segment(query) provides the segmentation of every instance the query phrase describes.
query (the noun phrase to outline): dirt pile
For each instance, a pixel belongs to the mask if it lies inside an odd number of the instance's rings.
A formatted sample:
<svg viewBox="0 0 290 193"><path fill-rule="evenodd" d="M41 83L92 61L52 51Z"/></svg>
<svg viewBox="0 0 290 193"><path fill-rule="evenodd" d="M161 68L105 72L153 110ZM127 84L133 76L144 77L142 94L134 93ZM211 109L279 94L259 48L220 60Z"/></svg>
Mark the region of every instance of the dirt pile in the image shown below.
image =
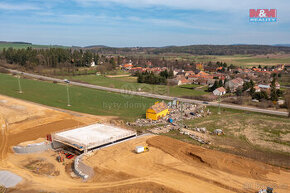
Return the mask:
<svg viewBox="0 0 290 193"><path fill-rule="evenodd" d="M24 167L28 169L32 172L39 175L56 176L60 175L59 174L59 172L52 163L46 162L45 160L41 159L39 160L32 160L27 163Z"/></svg>
<svg viewBox="0 0 290 193"><path fill-rule="evenodd" d="M99 182L110 182L114 181L127 180L135 177L131 175L123 172L117 171L106 169L105 168L95 167L94 170L95 174L93 179L92 180L92 181Z"/></svg>
<svg viewBox="0 0 290 193"><path fill-rule="evenodd" d="M180 141L164 136L157 136L148 139L147 143L151 146L158 148L176 158L186 163L194 166L203 167L209 167L237 175L257 179L264 179L268 173L279 173L279 169L266 164L245 158L212 150L207 149Z"/></svg>

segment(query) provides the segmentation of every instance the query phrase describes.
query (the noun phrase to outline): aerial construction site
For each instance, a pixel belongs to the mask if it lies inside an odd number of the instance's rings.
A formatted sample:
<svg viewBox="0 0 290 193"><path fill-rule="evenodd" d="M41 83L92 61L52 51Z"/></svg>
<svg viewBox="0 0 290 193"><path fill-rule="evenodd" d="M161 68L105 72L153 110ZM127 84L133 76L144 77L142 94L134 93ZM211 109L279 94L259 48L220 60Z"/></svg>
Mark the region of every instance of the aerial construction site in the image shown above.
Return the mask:
<svg viewBox="0 0 290 193"><path fill-rule="evenodd" d="M116 117L96 116L48 107L0 95L1 126L2 125L0 145L1 149L0 181L3 192L21 192L26 193L43 192L156 192L254 192L267 186L274 187L276 192L289 192L289 172L285 169L250 159L187 143L162 135L157 135L153 133L138 133L126 124L120 123Z"/></svg>

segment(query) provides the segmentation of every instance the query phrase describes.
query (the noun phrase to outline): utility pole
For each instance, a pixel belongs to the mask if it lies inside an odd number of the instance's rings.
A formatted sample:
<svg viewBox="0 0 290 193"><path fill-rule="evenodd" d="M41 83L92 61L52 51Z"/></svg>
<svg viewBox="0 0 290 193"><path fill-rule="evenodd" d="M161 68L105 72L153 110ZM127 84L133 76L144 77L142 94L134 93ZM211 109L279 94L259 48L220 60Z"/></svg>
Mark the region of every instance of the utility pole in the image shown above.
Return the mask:
<svg viewBox="0 0 290 193"><path fill-rule="evenodd" d="M20 75L16 76L18 77L18 81L19 93L22 94L23 93L22 90L20 80Z"/></svg>
<svg viewBox="0 0 290 193"><path fill-rule="evenodd" d="M221 96L220 94L219 97L219 101L218 114L221 114L220 109Z"/></svg>
<svg viewBox="0 0 290 193"><path fill-rule="evenodd" d="M70 101L69 88L69 84L68 82L66 87L67 89L67 105L68 107L72 105L70 105Z"/></svg>
<svg viewBox="0 0 290 193"><path fill-rule="evenodd" d="M180 105L181 119L181 130L183 127L183 103L184 102L180 101Z"/></svg>

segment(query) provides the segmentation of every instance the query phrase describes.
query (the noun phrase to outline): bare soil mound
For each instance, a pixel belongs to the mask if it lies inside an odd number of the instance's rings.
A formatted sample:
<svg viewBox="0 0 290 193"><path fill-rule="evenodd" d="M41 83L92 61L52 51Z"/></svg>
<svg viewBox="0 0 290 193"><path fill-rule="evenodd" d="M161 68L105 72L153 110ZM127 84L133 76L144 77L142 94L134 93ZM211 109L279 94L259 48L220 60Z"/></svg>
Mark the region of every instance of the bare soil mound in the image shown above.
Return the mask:
<svg viewBox="0 0 290 193"><path fill-rule="evenodd" d="M27 163L24 167L28 169L34 173L40 175L54 176L58 176L59 174L59 172L52 163L46 162L45 160L39 159L41 160L32 160Z"/></svg>
<svg viewBox="0 0 290 193"><path fill-rule="evenodd" d="M143 182L145 183L141 183L126 185L116 187L106 188L96 189L88 191L86 190L74 190L72 189L64 192L77 192L96 193L180 193L182 192L166 187L166 186L151 182ZM7 191L10 193L42 193L45 191L27 190L21 190L14 188L12 188ZM58 191L55 191L55 193L58 193Z"/></svg>
<svg viewBox="0 0 290 193"><path fill-rule="evenodd" d="M193 145L164 136L158 136L147 139L147 143L153 147L158 148L176 158L188 164L197 166L202 167L209 167L237 175L257 179L264 179L268 173L279 173L279 169L266 164L249 159L213 150L206 149L202 147Z"/></svg>
<svg viewBox="0 0 290 193"><path fill-rule="evenodd" d="M90 193L109 193L107 192L114 193L121 193L119 192L126 193L180 193L182 192L166 187L166 186L151 182L146 182L144 183L139 183L128 185L121 186L117 187L103 189L99 189L92 191L87 192Z"/></svg>
<svg viewBox="0 0 290 193"><path fill-rule="evenodd" d="M108 182L124 180L130 179L135 177L134 176L120 171L115 171L103 168L95 167L94 170L95 174L93 179L91 180L94 182Z"/></svg>

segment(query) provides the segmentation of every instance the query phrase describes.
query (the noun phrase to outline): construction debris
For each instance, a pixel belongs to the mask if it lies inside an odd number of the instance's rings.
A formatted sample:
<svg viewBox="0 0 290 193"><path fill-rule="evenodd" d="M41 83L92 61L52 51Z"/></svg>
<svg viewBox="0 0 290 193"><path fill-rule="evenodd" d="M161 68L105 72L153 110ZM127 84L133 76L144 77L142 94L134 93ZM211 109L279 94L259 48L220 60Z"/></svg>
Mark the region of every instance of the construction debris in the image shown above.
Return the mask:
<svg viewBox="0 0 290 193"><path fill-rule="evenodd" d="M196 135L194 135L194 134L184 130L182 130L181 129L180 134L187 135L192 139L197 141L202 144L210 144L210 142L209 141L205 141L205 140L201 138Z"/></svg>
<svg viewBox="0 0 290 193"><path fill-rule="evenodd" d="M175 105L171 105L169 110L169 114L157 120L143 119L138 119L134 122L131 123L127 122L127 125L132 126L144 127L151 126L164 125L170 123L173 125L176 125L176 123L182 120L187 120L196 118L203 117L210 115L212 113L203 105L196 105L188 103L180 103Z"/></svg>
<svg viewBox="0 0 290 193"><path fill-rule="evenodd" d="M214 132L214 134L219 135L223 135L224 134L223 130L219 129L215 129Z"/></svg>
<svg viewBox="0 0 290 193"><path fill-rule="evenodd" d="M207 132L206 128L195 128L192 130L198 131L196 132L206 133Z"/></svg>

